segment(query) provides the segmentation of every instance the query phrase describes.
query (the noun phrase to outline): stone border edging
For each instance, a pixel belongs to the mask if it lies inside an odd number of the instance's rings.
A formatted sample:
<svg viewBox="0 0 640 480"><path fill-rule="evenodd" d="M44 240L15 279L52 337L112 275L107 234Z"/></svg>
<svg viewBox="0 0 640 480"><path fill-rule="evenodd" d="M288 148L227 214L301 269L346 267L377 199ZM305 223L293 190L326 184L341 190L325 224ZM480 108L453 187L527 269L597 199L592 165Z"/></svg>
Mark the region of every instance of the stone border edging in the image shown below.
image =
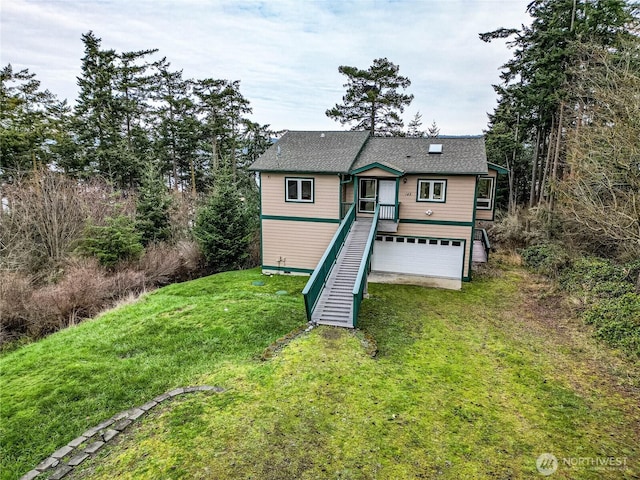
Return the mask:
<svg viewBox="0 0 640 480"><path fill-rule="evenodd" d="M123 431L136 420L158 405L176 396L184 394L205 391L212 391L216 393L221 393L225 391L222 387L204 385L177 388L160 395L145 404L121 412L91 428L53 453L34 468L22 476L19 480L32 480L43 473L55 469L48 480L58 480L62 478L87 459L91 457L110 441Z"/></svg>

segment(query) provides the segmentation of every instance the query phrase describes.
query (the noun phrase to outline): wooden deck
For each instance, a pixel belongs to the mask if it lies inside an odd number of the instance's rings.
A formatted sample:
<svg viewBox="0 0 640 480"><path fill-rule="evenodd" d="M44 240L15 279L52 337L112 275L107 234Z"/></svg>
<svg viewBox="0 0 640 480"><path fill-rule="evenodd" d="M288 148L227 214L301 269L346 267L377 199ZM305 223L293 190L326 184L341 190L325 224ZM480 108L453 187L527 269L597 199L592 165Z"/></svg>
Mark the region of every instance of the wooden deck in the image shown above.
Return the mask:
<svg viewBox="0 0 640 480"><path fill-rule="evenodd" d="M474 240L473 245L473 263L486 263L488 259L487 258L487 254L484 247L482 241L478 240Z"/></svg>
<svg viewBox="0 0 640 480"><path fill-rule="evenodd" d="M361 218L354 222L325 285L312 316L312 321L318 324L329 325L353 328L353 289L372 224L371 218Z"/></svg>

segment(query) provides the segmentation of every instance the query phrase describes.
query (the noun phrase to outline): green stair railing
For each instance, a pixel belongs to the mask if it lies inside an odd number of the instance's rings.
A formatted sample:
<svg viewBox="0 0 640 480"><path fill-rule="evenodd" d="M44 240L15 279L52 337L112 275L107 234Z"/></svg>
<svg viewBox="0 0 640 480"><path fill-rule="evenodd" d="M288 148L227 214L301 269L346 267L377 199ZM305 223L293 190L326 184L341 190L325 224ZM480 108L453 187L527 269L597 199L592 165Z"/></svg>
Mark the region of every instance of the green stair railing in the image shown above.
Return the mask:
<svg viewBox="0 0 640 480"><path fill-rule="evenodd" d="M309 321L311 321L313 312L321 294L328 277L355 219L355 205L351 205L349 209L337 230L302 292L304 298L306 314Z"/></svg>
<svg viewBox="0 0 640 480"><path fill-rule="evenodd" d="M353 295L353 316L352 318L354 329L357 325L357 321L361 303L366 289L368 273L371 271L371 259L380 211L380 205L378 204L373 215L372 224L362 258L352 293Z"/></svg>

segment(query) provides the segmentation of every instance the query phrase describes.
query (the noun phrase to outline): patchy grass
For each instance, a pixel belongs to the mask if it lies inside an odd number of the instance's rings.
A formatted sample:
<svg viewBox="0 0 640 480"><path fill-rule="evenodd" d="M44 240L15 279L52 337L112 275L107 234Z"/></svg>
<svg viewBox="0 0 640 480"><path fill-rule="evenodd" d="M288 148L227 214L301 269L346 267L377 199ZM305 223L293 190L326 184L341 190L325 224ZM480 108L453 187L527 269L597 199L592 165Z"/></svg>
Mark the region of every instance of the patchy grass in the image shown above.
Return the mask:
<svg viewBox="0 0 640 480"><path fill-rule="evenodd" d="M161 393L176 387L202 383L202 377L225 367L227 363L238 365L256 358L274 340L306 322L300 292L307 279L300 277L264 277L256 270L226 273L163 288L145 296L138 302L106 313L98 318L57 333L36 343L25 346L0 356L0 478L18 478L51 453L89 428L120 411L142 404ZM278 290L288 290L292 295L275 295ZM264 286L252 285L257 279L266 282Z"/></svg>
<svg viewBox="0 0 640 480"><path fill-rule="evenodd" d="M564 307L549 283L507 265L455 292L406 286L370 285L371 298L363 304L359 332L321 327L292 341L268 362L229 361L199 378L205 383L223 385L228 391L215 396L195 396L173 401L140 422L98 457L75 472L72 478L108 479L113 478L183 478L302 479L537 478L536 459L543 452L553 453L561 462L553 478L635 478L640 472L639 368L617 353L599 346ZM369 335L377 341L378 355L371 358ZM613 467L590 464L612 458Z"/></svg>

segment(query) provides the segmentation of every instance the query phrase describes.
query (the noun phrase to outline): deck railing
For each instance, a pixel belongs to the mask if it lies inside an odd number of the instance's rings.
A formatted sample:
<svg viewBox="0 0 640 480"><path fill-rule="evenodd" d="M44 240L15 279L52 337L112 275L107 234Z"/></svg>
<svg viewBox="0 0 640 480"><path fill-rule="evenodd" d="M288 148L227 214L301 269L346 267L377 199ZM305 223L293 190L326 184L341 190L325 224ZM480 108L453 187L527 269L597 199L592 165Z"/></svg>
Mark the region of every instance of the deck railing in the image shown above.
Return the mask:
<svg viewBox="0 0 640 480"><path fill-rule="evenodd" d="M357 325L357 321L361 303L364 295L367 283L367 277L371 267L371 259L373 251L373 247L377 228L377 224L380 217L380 213L381 205L378 205L375 210L371 227L358 272L352 293L353 295L353 304L352 315L354 329Z"/></svg>
<svg viewBox="0 0 640 480"><path fill-rule="evenodd" d="M302 292L304 299L306 312L308 320L311 321L313 312L328 277L348 234L352 224L355 219L355 205L352 204L341 223L311 276L308 281Z"/></svg>
<svg viewBox="0 0 640 480"><path fill-rule="evenodd" d="M489 253L491 248L489 239L486 230L477 227L474 231L474 241L481 241L486 254L487 262L489 259Z"/></svg>
<svg viewBox="0 0 640 480"><path fill-rule="evenodd" d="M395 204L379 204L380 209L379 218L381 220L390 220L397 221L398 215L397 209Z"/></svg>
<svg viewBox="0 0 640 480"><path fill-rule="evenodd" d="M341 206L340 213L340 218L343 219L346 217L349 211L354 204L353 202L341 202L340 205Z"/></svg>

